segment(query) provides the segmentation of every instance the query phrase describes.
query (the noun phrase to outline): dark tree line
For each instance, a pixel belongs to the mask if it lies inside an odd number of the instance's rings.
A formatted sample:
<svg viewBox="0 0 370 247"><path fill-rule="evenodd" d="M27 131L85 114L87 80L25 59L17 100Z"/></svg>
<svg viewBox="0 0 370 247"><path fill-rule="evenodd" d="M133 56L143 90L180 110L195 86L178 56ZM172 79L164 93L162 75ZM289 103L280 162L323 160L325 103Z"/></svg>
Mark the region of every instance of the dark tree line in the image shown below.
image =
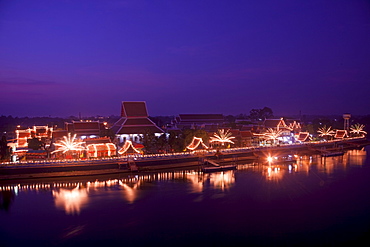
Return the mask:
<svg viewBox="0 0 370 247"><path fill-rule="evenodd" d="M7 140L5 135L3 135L0 141L0 160L8 160L10 156L10 150L8 146L7 145Z"/></svg>

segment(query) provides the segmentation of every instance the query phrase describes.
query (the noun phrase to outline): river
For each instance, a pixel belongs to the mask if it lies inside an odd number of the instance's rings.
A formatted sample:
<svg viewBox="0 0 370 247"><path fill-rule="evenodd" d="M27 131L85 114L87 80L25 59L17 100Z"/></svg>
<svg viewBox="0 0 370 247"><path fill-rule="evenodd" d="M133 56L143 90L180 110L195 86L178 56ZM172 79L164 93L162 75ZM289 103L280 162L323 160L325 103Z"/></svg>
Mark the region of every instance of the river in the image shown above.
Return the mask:
<svg viewBox="0 0 370 247"><path fill-rule="evenodd" d="M337 246L341 244L356 245L363 241L370 242L367 236L370 232L370 145L362 150L351 150L340 156L323 158L319 156L302 156L300 160L294 163L284 163L270 164L260 163L240 164L237 170L205 174L192 170L142 174L101 176L66 179L25 180L21 183L0 184L0 246L210 246Z"/></svg>

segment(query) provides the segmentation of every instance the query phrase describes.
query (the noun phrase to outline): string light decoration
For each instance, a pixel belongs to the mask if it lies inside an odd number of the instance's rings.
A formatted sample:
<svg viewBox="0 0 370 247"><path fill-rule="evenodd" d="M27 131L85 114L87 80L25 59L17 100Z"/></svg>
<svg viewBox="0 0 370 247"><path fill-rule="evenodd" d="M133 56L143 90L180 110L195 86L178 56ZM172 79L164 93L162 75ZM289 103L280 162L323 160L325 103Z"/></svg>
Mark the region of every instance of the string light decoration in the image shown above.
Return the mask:
<svg viewBox="0 0 370 247"><path fill-rule="evenodd" d="M87 145L86 149L87 149L90 154L91 152L91 156L94 157L104 156L103 153L106 153L107 156L111 156L115 154L116 148L116 146L112 143L100 143L96 144L91 144Z"/></svg>
<svg viewBox="0 0 370 247"><path fill-rule="evenodd" d="M130 146L134 152L139 153L140 153L140 151L134 147L131 141L130 140L126 140L123 146L123 147L117 152L121 155L127 152L129 150Z"/></svg>
<svg viewBox="0 0 370 247"><path fill-rule="evenodd" d="M219 129L217 134L216 132L214 135L214 137L210 137L210 142L217 142L222 144L223 146L225 143L229 143L234 144L234 142L230 140L236 138L232 136L231 137L232 133L230 133L230 130L220 129Z"/></svg>
<svg viewBox="0 0 370 247"><path fill-rule="evenodd" d="M307 140L308 138L310 141L310 136L309 132L300 132L296 138L297 140L303 142Z"/></svg>
<svg viewBox="0 0 370 247"><path fill-rule="evenodd" d="M282 134L282 130L279 129L275 130L271 128L267 129L266 133L264 133L264 135L267 139L271 139L275 142L280 136Z"/></svg>
<svg viewBox="0 0 370 247"><path fill-rule="evenodd" d="M203 138L199 138L194 136L192 141L186 148L193 151L194 150L198 148L200 144L203 148L207 149L210 148L206 145L205 145L202 139Z"/></svg>
<svg viewBox="0 0 370 247"><path fill-rule="evenodd" d="M288 129L292 131L295 129L301 129L301 124L298 122L294 121L294 122L289 124L289 126L287 126Z"/></svg>
<svg viewBox="0 0 370 247"><path fill-rule="evenodd" d="M327 127L325 125L321 128L319 128L317 132L321 134L319 134L320 137L331 136L335 135L335 131L331 129L331 126Z"/></svg>
<svg viewBox="0 0 370 247"><path fill-rule="evenodd" d="M62 152L63 154L69 151L84 151L85 149L82 145L85 143L77 140L76 139L76 134L72 135L74 136L72 138L70 133L68 133L68 138L67 136L63 136L64 140L59 143L57 143L53 144L59 148L50 153L54 154L52 153Z"/></svg>
<svg viewBox="0 0 370 247"><path fill-rule="evenodd" d="M360 135L364 136L368 133L367 132L363 130L365 126L366 125L360 124L357 123L357 124L351 126L350 131L350 133L360 136Z"/></svg>

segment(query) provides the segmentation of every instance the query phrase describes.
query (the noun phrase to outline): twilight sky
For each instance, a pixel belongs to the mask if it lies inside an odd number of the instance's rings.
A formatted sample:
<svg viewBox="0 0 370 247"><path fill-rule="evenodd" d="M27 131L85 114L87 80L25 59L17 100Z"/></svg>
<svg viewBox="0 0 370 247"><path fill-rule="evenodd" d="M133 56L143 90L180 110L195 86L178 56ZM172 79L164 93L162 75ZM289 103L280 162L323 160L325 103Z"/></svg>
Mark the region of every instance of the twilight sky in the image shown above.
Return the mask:
<svg viewBox="0 0 370 247"><path fill-rule="evenodd" d="M119 115L121 101L146 101L150 116L175 115L182 113L197 113L248 114L252 108L270 107L276 115L321 114L341 114L347 112L354 114L370 114L370 2L366 0L291 0L269 1L165 0L54 0L0 0L0 115L27 116L68 116Z"/></svg>

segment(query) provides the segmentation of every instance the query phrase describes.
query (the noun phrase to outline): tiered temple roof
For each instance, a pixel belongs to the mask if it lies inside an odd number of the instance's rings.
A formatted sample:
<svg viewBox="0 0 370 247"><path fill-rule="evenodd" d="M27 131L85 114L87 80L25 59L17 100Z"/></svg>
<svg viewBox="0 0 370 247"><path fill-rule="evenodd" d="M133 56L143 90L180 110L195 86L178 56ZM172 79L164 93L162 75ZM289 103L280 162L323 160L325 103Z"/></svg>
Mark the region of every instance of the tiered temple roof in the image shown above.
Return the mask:
<svg viewBox="0 0 370 247"><path fill-rule="evenodd" d="M152 121L149 118L147 111L146 102L142 101L138 102L122 102L121 113L121 117L111 128L114 133L118 135L125 134L143 134L149 131L155 133L163 133L164 131L160 128Z"/></svg>

